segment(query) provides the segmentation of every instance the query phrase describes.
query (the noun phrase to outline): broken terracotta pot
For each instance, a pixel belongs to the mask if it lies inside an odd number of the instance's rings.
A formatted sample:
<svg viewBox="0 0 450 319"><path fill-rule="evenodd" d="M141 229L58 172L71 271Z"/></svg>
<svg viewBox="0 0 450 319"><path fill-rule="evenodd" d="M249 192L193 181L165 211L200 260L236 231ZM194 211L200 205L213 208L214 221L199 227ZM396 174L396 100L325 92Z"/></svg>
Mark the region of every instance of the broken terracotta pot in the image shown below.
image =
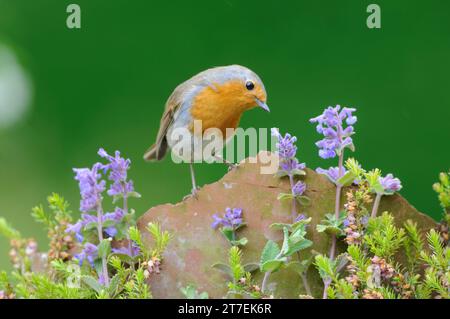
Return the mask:
<svg viewBox="0 0 450 319"><path fill-rule="evenodd" d="M159 205L148 210L138 221L138 226L144 235L146 241L150 246L151 240L145 229L148 222L160 221L163 229L173 233L173 238L165 253L161 273L151 277L150 282L154 298L184 298L179 289L193 283L199 291L206 291L212 299L225 297L227 276L211 266L217 262L227 263L228 252L230 245L220 232L211 228L212 215L218 213L222 215L226 207L241 207L247 226L239 230L239 236L248 238L248 244L242 248L244 263L258 262L263 248L268 238L279 242L283 238L281 232L268 228L273 222L291 222L291 207L289 201L280 202L277 197L280 193L289 191L289 184L287 178L278 178L273 175L260 174L260 162L252 164L247 162L241 164L218 181L212 184L206 185L199 190L197 199L192 197L174 205L170 204ZM312 200L308 207L301 207L299 212L313 218L308 231L308 239L313 240L313 247L301 254L306 259L312 250L326 254L329 246L329 236L315 231L315 227L325 214L334 211L335 187L327 178L310 169L306 169L307 175L301 178L307 185L306 195ZM379 212L388 211L395 215L396 222L400 225L408 219L416 221L420 229L425 231L435 226L435 222L429 217L419 212L400 195L383 196ZM276 297L287 298L295 298L306 293L300 278L294 271L284 269L271 275L268 287ZM313 294L316 298L322 294L323 285L314 267L309 267L308 280ZM262 275L257 271L254 275L255 281L261 283ZM342 244L338 249L342 250L346 247ZM345 190L341 202L344 202Z"/></svg>

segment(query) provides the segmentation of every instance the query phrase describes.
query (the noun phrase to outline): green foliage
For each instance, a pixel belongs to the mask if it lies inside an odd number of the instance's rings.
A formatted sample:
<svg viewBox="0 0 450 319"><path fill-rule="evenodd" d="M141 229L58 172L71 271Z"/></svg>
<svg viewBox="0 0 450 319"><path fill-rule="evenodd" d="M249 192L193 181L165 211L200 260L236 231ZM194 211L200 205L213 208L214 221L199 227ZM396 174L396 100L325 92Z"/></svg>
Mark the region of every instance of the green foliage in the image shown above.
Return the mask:
<svg viewBox="0 0 450 319"><path fill-rule="evenodd" d="M279 223L270 225L273 228L282 228L283 232L283 242L281 248L274 242L270 240L267 242L262 252L260 260L260 270L263 272L276 272L284 266L286 266L290 256L311 246L312 242L305 238L306 232L306 226L311 220L311 218L299 221L293 224L281 224Z"/></svg>
<svg viewBox="0 0 450 319"><path fill-rule="evenodd" d="M186 287L182 287L180 290L187 299L208 299L209 297L207 292L201 292L200 294L194 285L187 285Z"/></svg>
<svg viewBox="0 0 450 319"><path fill-rule="evenodd" d="M41 258L44 254L38 251L35 241L22 238L19 232L10 226L5 219L0 218L0 233L11 240L15 271L10 276L5 272L0 272L0 295L9 298L44 298L49 299L60 298L95 298L99 299L112 298L118 299L131 298L151 298L151 292L147 280L153 273L159 273L163 253L171 238L170 233L161 229L159 223L150 223L146 229L153 238L153 249L148 249L142 239L142 235L138 228L134 226L123 229L130 240L122 243L114 242L109 239L104 239L98 244L97 249L98 258L94 262L94 268L87 265L79 266L77 261L72 259L71 251L62 255L61 248L79 250L73 243L70 237L65 231L68 224L72 219L68 203L59 194L53 194L47 198L49 213L41 206L37 206L32 209L32 216L38 222L46 226L50 240L50 250L45 253L47 259ZM112 271L110 271L109 285L100 284L97 274L101 272L101 258L107 260ZM112 248L116 245L126 245L128 242L132 248L135 244L139 249L139 254L131 256L112 252ZM134 222L130 220L126 220L127 225Z"/></svg>
<svg viewBox="0 0 450 319"><path fill-rule="evenodd" d="M44 224L46 227L50 228L63 222L69 222L72 220L71 213L68 208L69 208L69 204L63 197L56 193L51 193L53 194L47 197L48 206L51 212L50 213L46 213L42 205L37 206L32 209L32 216L36 222Z"/></svg>
<svg viewBox="0 0 450 319"><path fill-rule="evenodd" d="M342 212L339 217L338 219L334 214L327 214L325 215L325 219L321 221L321 223L316 225L316 230L319 232L324 232L331 235L332 234L337 235L335 236L340 236L344 235L343 224L344 219L345 221L345 216Z"/></svg>
<svg viewBox="0 0 450 319"><path fill-rule="evenodd" d="M231 275L231 280L228 284L228 295L235 297L240 297L261 298L262 294L258 286L253 284L251 275L250 271L246 271L245 267L242 263L242 252L238 246L232 246L229 251L228 262L228 268Z"/></svg>
<svg viewBox="0 0 450 319"><path fill-rule="evenodd" d="M369 186L370 191L374 193L381 194L385 191L381 184L379 180L379 179L382 175L381 174L381 170L377 169L374 169L370 171L365 173L364 176Z"/></svg>
<svg viewBox="0 0 450 319"><path fill-rule="evenodd" d="M448 224L450 223L450 170L448 174L443 172L439 174L439 182L433 184L433 188L436 193L438 193L438 197L441 207L442 205L443 211L443 216L444 221Z"/></svg>
<svg viewBox="0 0 450 319"><path fill-rule="evenodd" d="M364 239L370 250L375 255L391 261L393 256L401 246L405 239L405 233L404 229L400 229L395 226L393 216L386 212L385 212L380 216L369 220L367 228L367 233L364 238Z"/></svg>
<svg viewBox="0 0 450 319"><path fill-rule="evenodd" d="M295 199L299 204L303 206L307 206L310 205L311 201L309 197L307 196L301 195L297 195L297 196L291 193L280 193L277 197L278 200L293 200Z"/></svg>
<svg viewBox="0 0 450 319"><path fill-rule="evenodd" d="M361 166L359 162L355 159L354 158L350 158L345 162L345 166L349 172L350 171L355 177L355 179L362 179L364 175L366 172Z"/></svg>
<svg viewBox="0 0 450 319"><path fill-rule="evenodd" d="M19 239L21 238L21 234L8 223L7 222L4 218L0 218L0 234L5 237L9 239Z"/></svg>
<svg viewBox="0 0 450 319"><path fill-rule="evenodd" d="M166 248L171 238L171 234L167 231L163 231L159 223L149 223L147 227L147 229L152 236L154 240L154 248L152 254L154 256L160 257Z"/></svg>
<svg viewBox="0 0 450 319"><path fill-rule="evenodd" d="M241 260L242 254L241 250L238 247L234 246L230 248L229 255L229 264L233 278L234 281L237 281L244 276L245 272L243 267L241 264Z"/></svg>
<svg viewBox="0 0 450 319"><path fill-rule="evenodd" d="M228 227L222 227L220 230L221 232L227 240L232 246L244 246L248 243L248 239L244 237L237 239L237 230L241 228L246 226L246 223L243 223L238 226L234 228Z"/></svg>
<svg viewBox="0 0 450 319"><path fill-rule="evenodd" d="M416 224L409 220L404 224L404 228L395 227L393 216L386 212L382 216L369 220L362 243L347 246L346 253L332 260L323 255L316 255L314 263L327 287L328 298L338 299L361 298L373 299L422 298L449 298L450 284L450 250L444 244L439 233L432 228L427 234L427 250ZM408 264L404 266L401 262L402 251L404 249Z"/></svg>
<svg viewBox="0 0 450 319"><path fill-rule="evenodd" d="M423 249L423 245L422 241L421 236L417 228L417 224L409 220L404 224L404 228L406 232L405 243L404 241L405 252L407 259L409 268L411 272L415 272L417 269L417 263L420 257L420 253Z"/></svg>

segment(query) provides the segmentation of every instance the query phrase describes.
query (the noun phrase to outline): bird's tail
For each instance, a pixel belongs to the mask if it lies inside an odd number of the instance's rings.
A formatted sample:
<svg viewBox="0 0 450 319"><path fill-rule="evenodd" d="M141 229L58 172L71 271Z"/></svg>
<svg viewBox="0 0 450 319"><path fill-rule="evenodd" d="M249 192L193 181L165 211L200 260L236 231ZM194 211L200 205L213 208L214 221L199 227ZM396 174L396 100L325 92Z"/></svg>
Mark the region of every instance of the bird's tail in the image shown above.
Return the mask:
<svg viewBox="0 0 450 319"><path fill-rule="evenodd" d="M158 143L153 144L145 153L143 157L144 157L144 160L149 161L158 161L163 159L167 151L168 146L167 141L165 138L158 144Z"/></svg>

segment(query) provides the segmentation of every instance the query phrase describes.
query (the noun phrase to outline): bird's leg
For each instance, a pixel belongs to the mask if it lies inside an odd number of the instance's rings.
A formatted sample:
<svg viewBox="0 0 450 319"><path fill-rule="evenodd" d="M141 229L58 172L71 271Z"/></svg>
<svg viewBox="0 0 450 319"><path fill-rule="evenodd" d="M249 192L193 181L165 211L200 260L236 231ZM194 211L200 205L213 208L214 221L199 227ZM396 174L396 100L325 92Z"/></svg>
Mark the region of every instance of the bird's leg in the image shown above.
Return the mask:
<svg viewBox="0 0 450 319"><path fill-rule="evenodd" d="M190 163L190 170L192 185L192 196L196 197L197 195L197 188L198 190L196 183L194 170L193 163Z"/></svg>
<svg viewBox="0 0 450 319"><path fill-rule="evenodd" d="M223 163L228 166L228 170L230 170L234 169L238 167L238 165L231 162L227 160L221 156L214 154L213 153L213 157L217 160Z"/></svg>

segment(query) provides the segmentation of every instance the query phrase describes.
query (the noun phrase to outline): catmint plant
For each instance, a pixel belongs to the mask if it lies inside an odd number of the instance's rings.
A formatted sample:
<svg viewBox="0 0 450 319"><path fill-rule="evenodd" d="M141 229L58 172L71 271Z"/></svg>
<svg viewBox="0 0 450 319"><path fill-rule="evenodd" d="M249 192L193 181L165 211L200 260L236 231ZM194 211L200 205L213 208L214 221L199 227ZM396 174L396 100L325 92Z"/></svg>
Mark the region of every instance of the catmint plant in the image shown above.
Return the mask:
<svg viewBox="0 0 450 319"><path fill-rule="evenodd" d="M224 236L229 242L233 246L243 246L247 244L248 240L244 237L240 239L237 239L237 230L245 226L246 224L243 220L243 214L242 209L238 208L229 208L229 207L225 209L225 213L223 217L219 217L217 213L213 215L214 222L210 225L214 229L219 228L221 232Z"/></svg>
<svg viewBox="0 0 450 319"><path fill-rule="evenodd" d="M316 172L326 175L336 186L336 194L334 218L329 217L328 223L335 224L340 224L340 200L342 187L353 182L352 176L347 176L344 164L344 152L347 147L354 152L354 145L351 137L354 133L353 125L357 122L357 117L353 115L356 109L346 107L342 108L338 105L334 107L329 107L320 115L314 118L310 119L310 123L317 123L316 129L318 133L323 135L324 138L318 141L316 145L319 149L319 157L326 159L338 157L338 166L325 169L318 168ZM329 255L332 260L334 259L336 247L336 232L331 234L332 240ZM322 231L327 230L327 227L321 227L317 230Z"/></svg>
<svg viewBox="0 0 450 319"><path fill-rule="evenodd" d="M127 173L131 164L131 159L126 159L120 156L120 152L116 151L114 157L110 155L101 147L97 153L103 158L107 159L108 163L103 165L103 169L105 173L109 172L108 179L112 182L106 193L113 198L113 203L122 198L122 208L123 216L126 220L125 225L127 229L130 227L130 223L131 217L134 212L129 213L128 204L128 198L133 197L140 198L140 194L135 191L134 188L133 181L128 179ZM137 247L132 245L128 233L126 233L126 238L128 242L128 251L125 251L122 247L121 252L131 256L136 253ZM119 252L119 250L115 251Z"/></svg>
<svg viewBox="0 0 450 319"><path fill-rule="evenodd" d="M278 154L280 162L280 166L276 176L281 177L287 176L289 179L291 193L281 193L278 197L278 199L292 199L292 219L297 218L297 203L305 205L309 204L309 198L303 195L306 189L306 185L301 181L295 182L295 176L302 176L307 174L304 170L306 166L305 163L300 163L296 157L297 151L297 147L295 144L298 139L287 132L283 137L277 128L271 128L272 136L277 137L276 152Z"/></svg>
<svg viewBox="0 0 450 319"><path fill-rule="evenodd" d="M98 247L102 244L102 249L100 257L101 261L101 268L98 272L100 282L105 285L109 285L109 279L106 256L107 248L111 246L108 241L104 241L104 231L106 219L103 211L102 202L103 199L102 194L106 187L106 181L101 179L102 175L98 172L102 167L102 163L96 163L90 168L73 169L76 174L75 178L78 182L80 190L81 199L80 204L80 211L84 212L82 219L75 224L68 227L67 231L72 231L76 233L79 240L84 240L81 232L83 228L91 229L95 227L97 230L98 241L98 246L90 243L86 242L81 253L75 256L80 261L80 265L86 259L94 264L94 260L99 257ZM90 212L96 212L96 217L88 214Z"/></svg>
<svg viewBox="0 0 450 319"><path fill-rule="evenodd" d="M114 157L109 155L104 149L100 148L98 154L103 158L108 159L108 164L98 163L94 164L91 169L87 168L73 169L76 174L75 178L79 184L81 199L80 203L81 219L67 227L66 231L74 233L77 240L83 244L83 248L81 252L75 256L81 266L86 261L97 270L96 261L101 259L101 268L98 268L99 282L108 287L109 281L107 257L111 250L115 253L124 254L133 257L137 255L138 251L138 247L131 242L128 233L133 214L128 212L128 203L127 201L129 197L139 197L140 195L134 191L133 182L127 179L127 172L130 167L131 161L120 156L120 152L116 151ZM120 198L123 200L123 206L115 208L113 212L108 212L104 213L103 206L103 194L107 187L106 180L103 179L102 172L106 175L108 173L108 178L111 182L106 193L113 198L113 204ZM111 241L114 239L119 240L126 236L128 245L128 249L120 248L111 248ZM91 243L84 237L90 238L90 233L92 229L97 229L97 238L98 244ZM97 215L89 214L93 212ZM106 234L107 239L103 238Z"/></svg>
<svg viewBox="0 0 450 319"><path fill-rule="evenodd" d="M389 174L384 177L381 176L381 172L378 168L366 173L366 179L369 185L371 191L376 194L371 214L371 218L376 218L382 195L391 195L401 190L402 187L401 182L398 178L396 178L391 174Z"/></svg>
<svg viewBox="0 0 450 319"><path fill-rule="evenodd" d="M438 227L439 232L444 243L448 245L450 244L450 199L450 173L441 172L439 175L439 182L433 183L433 190L437 193L440 204L443 209L442 221L440 223Z"/></svg>

